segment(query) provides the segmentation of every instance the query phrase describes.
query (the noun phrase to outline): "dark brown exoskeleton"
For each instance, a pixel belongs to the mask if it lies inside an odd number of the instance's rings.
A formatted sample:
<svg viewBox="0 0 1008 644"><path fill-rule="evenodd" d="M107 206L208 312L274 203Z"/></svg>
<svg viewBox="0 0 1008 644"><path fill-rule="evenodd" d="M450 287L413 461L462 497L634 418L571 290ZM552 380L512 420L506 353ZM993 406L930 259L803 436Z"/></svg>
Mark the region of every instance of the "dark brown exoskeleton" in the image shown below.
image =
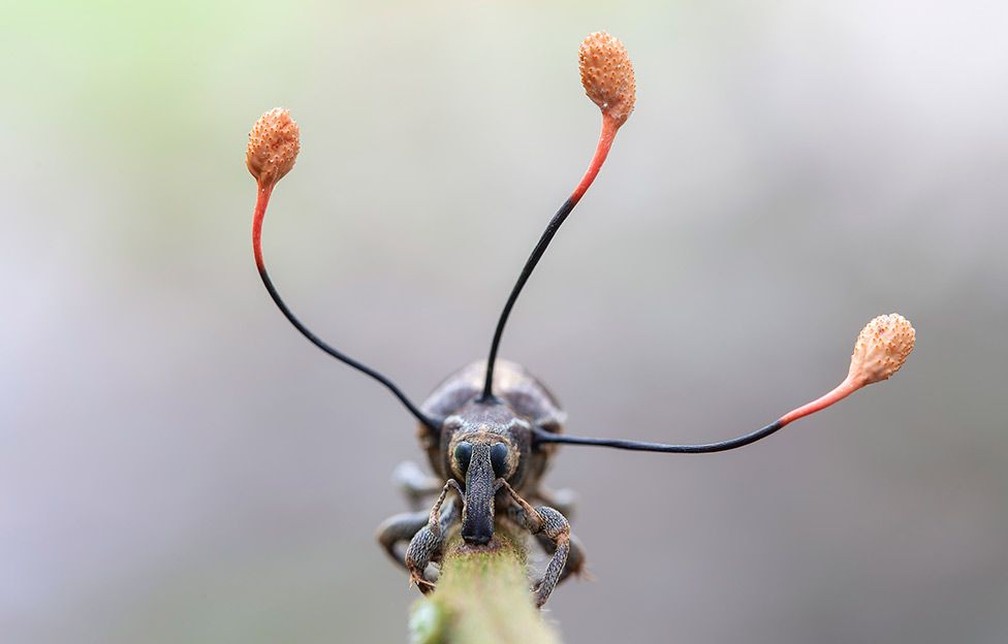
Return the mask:
<svg viewBox="0 0 1008 644"><path fill-rule="evenodd" d="M555 399L539 381L514 362L498 362L493 381L494 396L485 400L481 394L486 374L486 361L471 364L451 376L434 391L420 409L430 417L444 419L436 433L422 424L419 432L435 476L425 476L417 465L408 462L397 468L395 477L415 506L428 496L438 496L432 508L394 516L380 526L377 537L392 558L406 567L413 581L425 592L434 585L426 571L428 564L439 561L446 538L454 525L460 523L461 537L470 545L488 545L493 538L496 521L506 521L533 534L551 558L542 579L533 587L536 604L542 606L558 582L582 569L584 558L580 544L572 537L566 516L572 512L572 494L547 492L541 481L555 446L537 443L535 432L560 433L564 416ZM398 546L408 540L409 544L404 553Z"/></svg>
<svg viewBox="0 0 1008 644"><path fill-rule="evenodd" d="M570 532L571 494L548 492L541 480L557 444L591 445L630 450L675 453L711 453L737 448L767 437L792 422L826 408L865 385L889 378L901 366L914 345L914 331L907 320L896 314L881 316L869 323L858 338L847 378L831 392L790 412L761 429L727 441L695 445L683 445L577 437L562 434L564 414L546 388L519 365L495 360L504 328L516 299L556 232L594 180L607 155L616 133L633 109L635 97L633 70L623 45L606 33L595 33L583 42L580 54L582 81L588 95L602 110L602 130L594 157L577 187L548 224L520 274L499 317L487 361L470 364L443 382L420 407L415 406L391 380L324 342L295 317L276 290L266 270L261 247L261 227L273 187L292 168L300 146L299 129L286 110L278 108L263 115L250 133L246 162L259 185L252 234L256 265L265 287L283 314L304 336L323 351L383 384L420 423L420 437L434 474L426 476L418 466L407 463L396 469L396 477L414 506L414 512L394 516L380 526L378 540L395 561L405 567L418 587L426 593L435 585L428 569L441 560L447 536L458 527L463 540L472 547L492 547L496 525L505 522L534 534L550 558L541 579L533 586L535 604L541 607L559 582L584 568L584 551ZM418 507L427 497L436 498L429 510Z"/></svg>

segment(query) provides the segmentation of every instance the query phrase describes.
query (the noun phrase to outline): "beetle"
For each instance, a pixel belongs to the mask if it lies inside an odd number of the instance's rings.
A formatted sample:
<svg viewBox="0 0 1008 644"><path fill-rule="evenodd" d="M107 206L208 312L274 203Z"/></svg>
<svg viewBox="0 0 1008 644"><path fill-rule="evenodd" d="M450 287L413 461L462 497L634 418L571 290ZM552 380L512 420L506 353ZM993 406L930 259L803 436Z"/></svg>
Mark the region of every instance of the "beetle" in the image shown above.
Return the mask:
<svg viewBox="0 0 1008 644"><path fill-rule="evenodd" d="M535 535L551 558L542 578L533 589L536 604L542 606L558 582L583 569L584 557L580 543L571 536L567 517L572 511L572 502L542 487L542 479L555 447L537 442L534 430L552 433L561 433L564 416L557 402L544 385L517 363L500 361L494 375L494 398L484 399L481 395L487 363L480 360L461 369L439 385L420 408L430 417L443 419L436 433L421 424L420 437L435 477L424 476L418 466L408 463L398 466L395 477L414 504L428 495L438 495L430 511L420 510L391 517L378 529L378 540L395 562L403 564L418 587L425 592L435 586L426 572L429 563L439 560L451 529L457 524L465 543L484 547L493 540L496 521L505 520ZM398 547L407 540L409 544L403 553Z"/></svg>
<svg viewBox="0 0 1008 644"><path fill-rule="evenodd" d="M550 558L533 591L534 603L541 608L559 582L584 570L585 554L580 542L571 534L568 518L573 509L570 492L551 492L541 483L558 444L597 446L628 450L673 453L712 453L738 448L768 437L794 421L828 407L866 385L886 379L900 368L914 346L914 329L898 313L876 317L858 335L847 377L836 388L753 432L719 442L684 445L570 436L564 432L564 414L551 392L522 366L496 359L503 331L517 298L557 231L594 181L607 156L619 128L626 122L635 105L635 81L631 62L621 42L602 31L587 36L579 51L580 73L587 96L602 110L602 127L594 155L578 185L549 222L525 264L499 316L487 360L470 364L448 378L418 407L389 378L323 341L294 315L279 294L267 272L261 246L262 225L271 194L278 181L292 169L300 147L300 131L287 110L277 108L263 115L250 132L245 163L259 184L252 229L254 261L265 288L281 312L298 331L324 352L374 379L387 388L419 422L419 439L434 475L425 475L416 464L402 464L394 475L415 509L389 518L378 529L378 541L393 560L407 569L412 582L425 594L436 585L430 569L441 560L448 535L457 527L465 543L474 548L492 547L497 523L507 522L534 535ZM428 496L435 499L429 510L418 507Z"/></svg>

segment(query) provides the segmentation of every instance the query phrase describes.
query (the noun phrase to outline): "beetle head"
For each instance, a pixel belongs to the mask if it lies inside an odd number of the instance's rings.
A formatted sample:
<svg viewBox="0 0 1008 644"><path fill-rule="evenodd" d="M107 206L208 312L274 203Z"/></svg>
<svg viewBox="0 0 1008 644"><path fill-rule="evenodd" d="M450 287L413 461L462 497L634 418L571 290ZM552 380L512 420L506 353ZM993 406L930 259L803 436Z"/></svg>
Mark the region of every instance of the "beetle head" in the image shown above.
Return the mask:
<svg viewBox="0 0 1008 644"><path fill-rule="evenodd" d="M498 401L485 402L474 400L446 419L442 429L446 472L461 483L464 493L462 521L462 537L467 543L486 544L492 538L494 530L494 499L501 486L500 481L505 480L517 487L525 473L524 464L531 450L531 426L505 403Z"/></svg>

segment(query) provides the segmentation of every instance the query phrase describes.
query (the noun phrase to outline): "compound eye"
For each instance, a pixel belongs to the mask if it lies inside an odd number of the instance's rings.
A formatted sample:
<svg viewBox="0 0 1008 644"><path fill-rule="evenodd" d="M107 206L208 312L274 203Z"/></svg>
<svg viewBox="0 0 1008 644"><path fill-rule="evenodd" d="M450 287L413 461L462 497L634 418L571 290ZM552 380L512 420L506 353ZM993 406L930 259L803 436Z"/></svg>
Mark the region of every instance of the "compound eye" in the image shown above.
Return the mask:
<svg viewBox="0 0 1008 644"><path fill-rule="evenodd" d="M496 443L491 446L490 453L491 462L494 472L497 477L503 477L506 471L507 466L508 448L504 443Z"/></svg>
<svg viewBox="0 0 1008 644"><path fill-rule="evenodd" d="M463 442L458 443L454 451L454 457L459 471L463 476L468 469L471 459L473 447L471 443L463 441Z"/></svg>

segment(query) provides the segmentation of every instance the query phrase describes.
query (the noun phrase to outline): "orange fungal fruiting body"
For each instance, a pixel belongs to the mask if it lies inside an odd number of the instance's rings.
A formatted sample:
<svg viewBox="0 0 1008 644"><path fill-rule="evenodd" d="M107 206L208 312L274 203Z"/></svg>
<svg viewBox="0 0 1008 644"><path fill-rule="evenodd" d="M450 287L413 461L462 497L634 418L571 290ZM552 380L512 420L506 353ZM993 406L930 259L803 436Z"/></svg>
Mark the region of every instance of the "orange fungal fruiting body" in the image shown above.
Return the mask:
<svg viewBox="0 0 1008 644"><path fill-rule="evenodd" d="M896 313L876 317L865 326L858 337L853 351L848 379L862 386L888 379L901 368L915 344L915 330L907 319Z"/></svg>
<svg viewBox="0 0 1008 644"><path fill-rule="evenodd" d="M626 121L634 107L636 97L634 70L626 49L618 39L605 32L595 32L586 37L579 50L579 61L582 83L589 98L599 106L605 116L613 119L617 128Z"/></svg>
<svg viewBox="0 0 1008 644"><path fill-rule="evenodd" d="M249 134L246 158L246 163L250 172L261 186L273 186L293 168L300 148L300 137L298 124L291 118L288 110L278 107L267 112L258 119Z"/></svg>

